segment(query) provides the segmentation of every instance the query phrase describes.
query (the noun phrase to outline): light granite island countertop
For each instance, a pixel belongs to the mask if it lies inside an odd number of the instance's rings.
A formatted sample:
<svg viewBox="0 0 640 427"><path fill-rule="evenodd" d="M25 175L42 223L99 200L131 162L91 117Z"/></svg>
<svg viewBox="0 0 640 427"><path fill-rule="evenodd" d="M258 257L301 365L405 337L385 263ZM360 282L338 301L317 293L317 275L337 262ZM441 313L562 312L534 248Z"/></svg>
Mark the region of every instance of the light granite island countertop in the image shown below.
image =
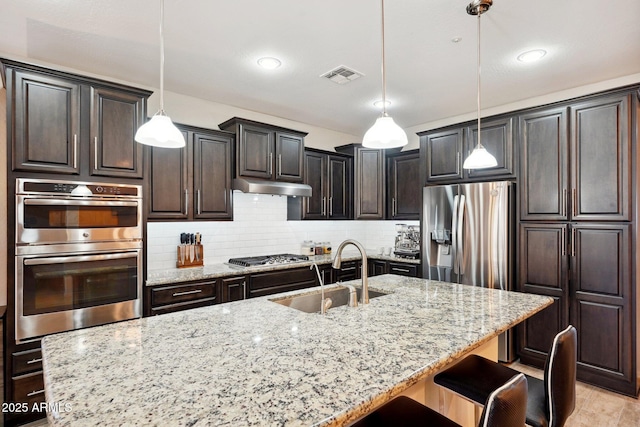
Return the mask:
<svg viewBox="0 0 640 427"><path fill-rule="evenodd" d="M349 423L473 349L493 339L499 334L552 303L552 298L390 275L369 278L369 288L391 293L371 300L368 306L331 308L326 316L306 313L268 301L286 294L251 299L46 336L42 341L46 403L61 410L47 413L50 424L74 426L132 425L185 426L231 425L237 426L337 426ZM313 289L288 294L310 293Z"/></svg>

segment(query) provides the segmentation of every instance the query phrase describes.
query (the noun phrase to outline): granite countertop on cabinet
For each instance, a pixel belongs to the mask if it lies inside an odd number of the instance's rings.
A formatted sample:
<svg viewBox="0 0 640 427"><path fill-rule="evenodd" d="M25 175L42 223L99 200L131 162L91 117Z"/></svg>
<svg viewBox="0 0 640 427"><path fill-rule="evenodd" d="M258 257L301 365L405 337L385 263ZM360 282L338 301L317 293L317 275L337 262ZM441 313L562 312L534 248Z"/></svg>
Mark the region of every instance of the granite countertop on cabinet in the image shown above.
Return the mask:
<svg viewBox="0 0 640 427"><path fill-rule="evenodd" d="M304 261L284 264L268 265L249 267L244 267L223 263L219 263L208 265L201 267L177 268L153 271L148 272L148 276L145 282L146 286L154 286L171 284L233 276L239 276L259 272L281 270L310 266L314 261L319 265L332 263L333 255L318 255L316 256L311 256L309 261ZM367 254L367 258L374 259L397 262L401 262L419 265L420 259L408 259L375 254L371 255ZM361 259L361 255L355 255L347 254L342 257L343 261L349 261Z"/></svg>
<svg viewBox="0 0 640 427"><path fill-rule="evenodd" d="M285 295L262 297L46 336L42 341L45 393L48 404L57 403L62 410L48 413L50 423L57 426L130 425L339 426L351 422L471 350L479 347L507 329L552 303L549 297L390 275L369 278L370 288L390 293L356 308L332 307L325 316L303 312L268 301ZM315 289L288 293L310 293Z"/></svg>

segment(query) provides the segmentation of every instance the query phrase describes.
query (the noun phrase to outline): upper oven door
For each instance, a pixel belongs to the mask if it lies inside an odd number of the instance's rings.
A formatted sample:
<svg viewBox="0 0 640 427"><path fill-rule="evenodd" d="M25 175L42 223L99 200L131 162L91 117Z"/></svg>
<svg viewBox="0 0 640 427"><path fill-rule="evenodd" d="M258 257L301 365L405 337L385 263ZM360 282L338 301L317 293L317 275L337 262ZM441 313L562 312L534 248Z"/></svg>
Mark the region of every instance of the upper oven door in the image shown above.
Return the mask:
<svg viewBox="0 0 640 427"><path fill-rule="evenodd" d="M142 238L141 209L139 200L123 200L68 198L57 198L41 197L30 195L16 195L16 245L107 241L138 240Z"/></svg>

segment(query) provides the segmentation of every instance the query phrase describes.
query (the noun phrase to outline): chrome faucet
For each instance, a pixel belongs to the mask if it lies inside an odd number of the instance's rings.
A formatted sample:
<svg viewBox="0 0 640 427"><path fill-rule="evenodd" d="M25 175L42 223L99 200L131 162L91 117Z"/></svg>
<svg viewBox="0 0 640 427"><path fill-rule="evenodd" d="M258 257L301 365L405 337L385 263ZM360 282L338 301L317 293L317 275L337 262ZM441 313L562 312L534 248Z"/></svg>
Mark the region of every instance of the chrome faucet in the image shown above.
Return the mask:
<svg viewBox="0 0 640 427"><path fill-rule="evenodd" d="M315 268L317 274L321 289L321 304L320 311L322 315L326 314L326 311L332 306L332 301L329 297L325 299L324 294L324 281L320 273L318 265L313 260L313 264L309 267L311 269Z"/></svg>
<svg viewBox="0 0 640 427"><path fill-rule="evenodd" d="M362 270L361 274L362 284L362 304L369 304L368 280L367 275L368 270L367 257L366 252L364 248L360 243L356 241L351 239L347 239L340 244L337 249L335 257L331 266L335 269L340 269L342 260L341 257L342 252L345 246L352 244L360 251L362 259Z"/></svg>

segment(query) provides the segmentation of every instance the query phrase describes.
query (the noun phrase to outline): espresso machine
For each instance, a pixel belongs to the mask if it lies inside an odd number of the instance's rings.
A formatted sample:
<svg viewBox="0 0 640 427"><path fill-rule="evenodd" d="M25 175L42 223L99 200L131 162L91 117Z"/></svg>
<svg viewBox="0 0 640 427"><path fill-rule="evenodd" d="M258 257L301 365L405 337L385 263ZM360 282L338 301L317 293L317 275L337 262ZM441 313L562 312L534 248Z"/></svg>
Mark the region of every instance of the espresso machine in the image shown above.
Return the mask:
<svg viewBox="0 0 640 427"><path fill-rule="evenodd" d="M394 253L398 258L418 259L420 256L420 229L419 225L396 224L396 230L397 234L395 240L395 248Z"/></svg>

